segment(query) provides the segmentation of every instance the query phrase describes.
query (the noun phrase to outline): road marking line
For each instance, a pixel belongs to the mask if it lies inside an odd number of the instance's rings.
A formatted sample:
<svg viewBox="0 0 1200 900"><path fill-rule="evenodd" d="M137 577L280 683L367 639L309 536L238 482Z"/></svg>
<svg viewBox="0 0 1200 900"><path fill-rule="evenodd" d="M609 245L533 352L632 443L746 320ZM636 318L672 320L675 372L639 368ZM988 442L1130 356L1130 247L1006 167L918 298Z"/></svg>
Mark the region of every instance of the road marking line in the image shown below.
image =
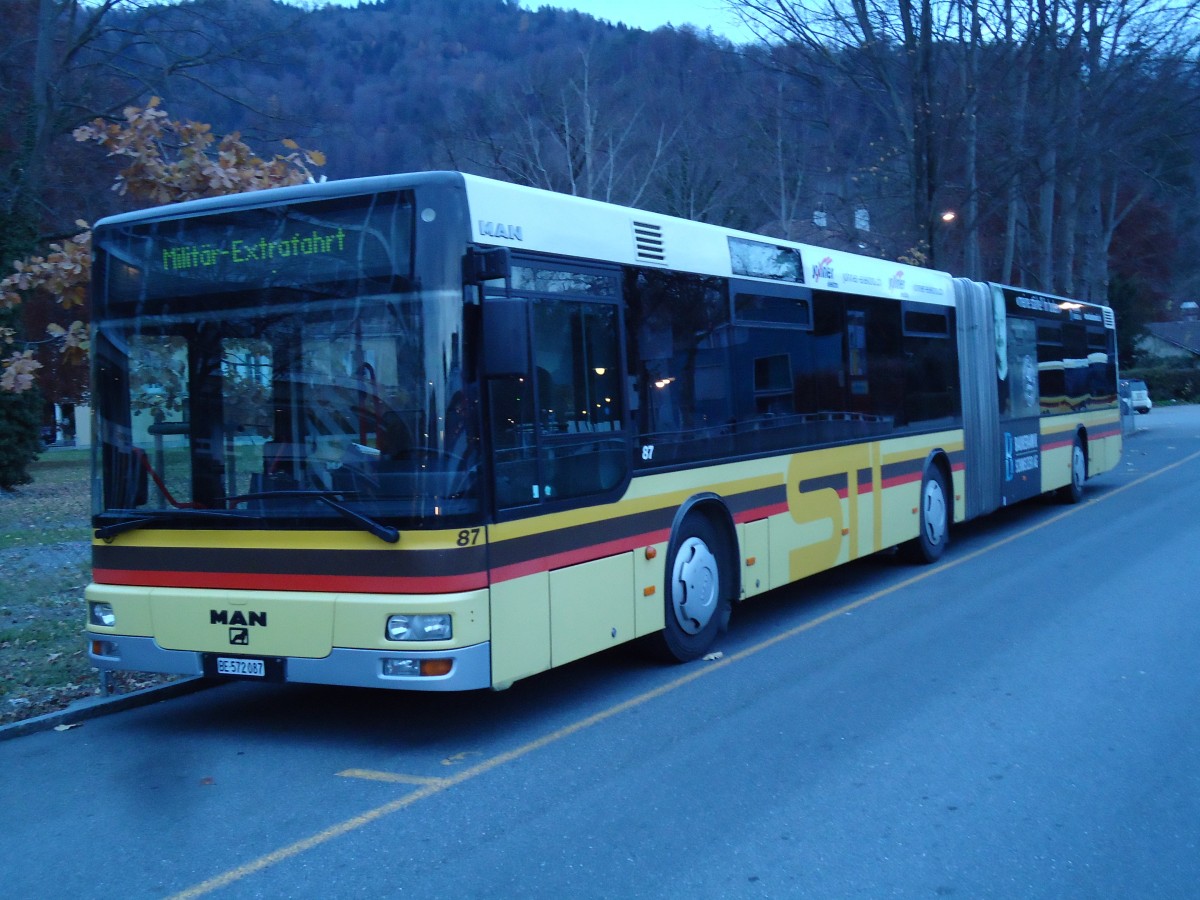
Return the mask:
<svg viewBox="0 0 1200 900"><path fill-rule="evenodd" d="M439 777L427 777L361 769L348 769L336 774L340 777L351 778L392 783L399 783L417 785L437 785L447 780Z"/></svg>
<svg viewBox="0 0 1200 900"><path fill-rule="evenodd" d="M672 692L714 672L813 629L833 619L972 560L1038 531L1067 517L1177 468L1200 457L1198 451L1178 461L1064 511L957 559L937 565L901 582L875 592L764 640L748 648L705 665L695 664L689 672L671 681L464 770L450 777L430 780L415 791L214 877L172 896L169 900L189 900L212 892L411 806L420 801L437 795L575 734Z"/></svg>

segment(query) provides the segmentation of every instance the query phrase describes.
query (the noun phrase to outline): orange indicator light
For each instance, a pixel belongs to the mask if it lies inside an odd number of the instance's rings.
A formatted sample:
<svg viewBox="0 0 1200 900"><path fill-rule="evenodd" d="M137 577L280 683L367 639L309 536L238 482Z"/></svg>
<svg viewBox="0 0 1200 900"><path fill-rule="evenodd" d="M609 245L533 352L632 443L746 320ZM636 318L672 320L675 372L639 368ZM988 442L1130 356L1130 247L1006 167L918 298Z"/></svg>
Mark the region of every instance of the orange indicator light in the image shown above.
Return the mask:
<svg viewBox="0 0 1200 900"><path fill-rule="evenodd" d="M451 671L453 667L453 659L422 659L420 662L420 674L423 676L441 676L448 675Z"/></svg>

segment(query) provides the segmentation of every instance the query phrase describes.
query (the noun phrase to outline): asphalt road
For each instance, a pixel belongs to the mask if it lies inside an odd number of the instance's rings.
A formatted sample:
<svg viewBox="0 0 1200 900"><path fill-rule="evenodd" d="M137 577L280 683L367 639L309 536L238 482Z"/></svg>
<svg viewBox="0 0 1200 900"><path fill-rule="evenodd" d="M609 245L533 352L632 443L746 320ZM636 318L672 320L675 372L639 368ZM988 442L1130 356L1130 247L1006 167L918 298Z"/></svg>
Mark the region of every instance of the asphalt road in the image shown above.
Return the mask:
<svg viewBox="0 0 1200 900"><path fill-rule="evenodd" d="M483 897L1195 897L1200 872L1200 407L1161 409L1141 418L1118 470L1092 482L1080 507L1036 501L959 528L941 564L920 569L880 556L750 602L736 612L719 660L672 668L622 649L519 683L507 692L440 696L286 686L231 685L0 744L0 892L6 897L318 896Z"/></svg>

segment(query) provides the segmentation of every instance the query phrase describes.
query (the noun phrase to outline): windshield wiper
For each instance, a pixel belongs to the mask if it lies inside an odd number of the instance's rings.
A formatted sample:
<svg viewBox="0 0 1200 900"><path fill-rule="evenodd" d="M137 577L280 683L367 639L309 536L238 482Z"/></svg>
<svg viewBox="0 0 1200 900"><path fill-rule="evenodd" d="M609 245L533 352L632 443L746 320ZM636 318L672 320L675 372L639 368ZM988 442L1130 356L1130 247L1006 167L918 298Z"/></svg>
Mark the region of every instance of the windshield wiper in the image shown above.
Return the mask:
<svg viewBox="0 0 1200 900"><path fill-rule="evenodd" d="M350 521L387 543L398 543L400 536L399 529L384 524L345 506L339 501L345 499L346 493L315 490L278 490L243 494L225 499L231 505L251 500L290 498L312 498L325 504ZM95 529L95 537L107 541L126 531L137 529L150 524L192 518L213 518L245 520L246 516L236 512L217 510L191 509L179 509L141 515Z"/></svg>
<svg viewBox="0 0 1200 900"><path fill-rule="evenodd" d="M95 530L95 537L102 540L106 541L126 531L137 529L149 524L191 518L229 518L244 519L244 516L226 511L194 509L181 509L179 510L165 510L160 513L142 515L111 524L102 526Z"/></svg>
<svg viewBox="0 0 1200 900"><path fill-rule="evenodd" d="M316 498L336 511L345 518L357 524L370 533L388 543L398 543L400 536L399 529L385 525L369 517L351 509L337 502L329 495L321 494Z"/></svg>
<svg viewBox="0 0 1200 900"><path fill-rule="evenodd" d="M227 498L227 503L234 504L251 500L289 498L313 498L325 504L350 521L387 543L398 543L400 536L399 529L385 525L363 514L344 506L340 501L345 499L347 493L316 490L275 490L245 494Z"/></svg>

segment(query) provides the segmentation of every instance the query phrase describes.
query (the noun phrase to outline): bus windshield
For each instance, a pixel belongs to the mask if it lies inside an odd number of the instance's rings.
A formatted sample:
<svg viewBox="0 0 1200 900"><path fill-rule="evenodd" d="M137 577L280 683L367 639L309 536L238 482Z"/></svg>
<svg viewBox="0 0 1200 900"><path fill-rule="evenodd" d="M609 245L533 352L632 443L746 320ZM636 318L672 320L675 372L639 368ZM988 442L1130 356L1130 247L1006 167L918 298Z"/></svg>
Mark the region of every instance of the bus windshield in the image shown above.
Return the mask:
<svg viewBox="0 0 1200 900"><path fill-rule="evenodd" d="M120 317L101 320L94 345L101 478L95 493L96 513L130 517L140 525L161 517L175 526L192 516L199 527L211 527L214 512L267 526L317 527L313 520L388 522L401 526L479 511L477 435L462 377L462 292L417 284L405 239L397 240L393 220L412 210L394 202L386 213L387 228L378 228L379 206L312 227L312 210L304 224L317 247L327 233L351 234L349 221L357 216L355 256L308 261L275 277L234 278L229 265L162 288L162 271L183 259L179 235L125 234L100 245L108 275L103 303ZM193 227L187 241L220 253L251 228L240 212L217 228L212 222ZM296 208L279 207L275 223L259 218L251 223L259 246L283 247L296 226Z"/></svg>

